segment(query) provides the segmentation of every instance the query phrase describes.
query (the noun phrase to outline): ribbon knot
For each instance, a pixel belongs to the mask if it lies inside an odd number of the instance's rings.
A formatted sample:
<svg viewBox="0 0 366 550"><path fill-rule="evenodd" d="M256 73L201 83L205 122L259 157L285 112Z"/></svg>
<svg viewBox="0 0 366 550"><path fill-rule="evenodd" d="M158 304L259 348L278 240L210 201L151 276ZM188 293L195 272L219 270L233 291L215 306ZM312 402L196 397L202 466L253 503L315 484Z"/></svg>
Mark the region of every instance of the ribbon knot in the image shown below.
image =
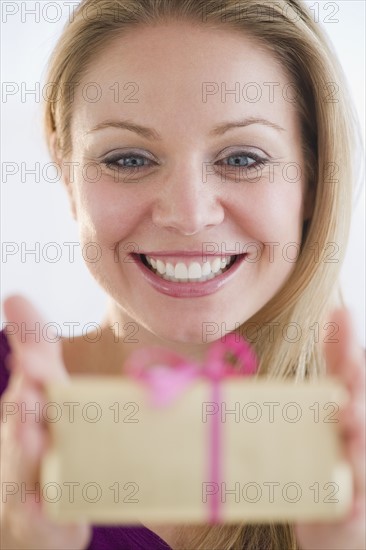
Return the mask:
<svg viewBox="0 0 366 550"><path fill-rule="evenodd" d="M152 406L166 406L176 399L196 378L205 377L213 381L218 381L228 377L254 375L257 369L257 361L255 353L246 341L237 334L231 333L225 336L224 343L220 340L213 342L209 347L205 359L202 363L187 359L182 355L159 346L153 346L140 349L132 353L125 363L125 372L132 377L141 381L148 387L150 402Z"/></svg>

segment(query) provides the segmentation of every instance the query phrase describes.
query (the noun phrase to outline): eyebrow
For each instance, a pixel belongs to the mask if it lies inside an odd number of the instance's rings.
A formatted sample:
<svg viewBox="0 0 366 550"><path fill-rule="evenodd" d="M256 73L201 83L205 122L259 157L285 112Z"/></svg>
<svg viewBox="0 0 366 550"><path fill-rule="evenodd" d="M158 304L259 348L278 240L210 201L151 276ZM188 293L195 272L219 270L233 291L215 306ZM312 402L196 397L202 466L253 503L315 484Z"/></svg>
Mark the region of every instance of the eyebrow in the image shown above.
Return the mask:
<svg viewBox="0 0 366 550"><path fill-rule="evenodd" d="M210 133L210 135L215 136L221 135L228 131L228 130L233 129L239 127L245 127L251 125L258 124L266 126L274 129L278 131L285 131L285 129L277 124L270 121L266 119L253 117L250 117L243 120L224 123L217 125Z"/></svg>
<svg viewBox="0 0 366 550"><path fill-rule="evenodd" d="M86 133L87 134L107 128L111 127L114 128L127 130L138 134L147 139L162 140L161 136L154 130L151 128L145 127L127 120L118 121L108 120L98 124Z"/></svg>
<svg viewBox="0 0 366 550"><path fill-rule="evenodd" d="M136 133L149 140L162 140L162 138L158 132L151 128L140 125L127 120L116 121L112 120L108 120L98 124L86 133L87 134L107 128L114 128L127 130ZM286 131L281 126L266 119L253 117L250 117L245 119L237 121L221 123L213 128L209 135L213 137L221 135L234 128L246 127L250 125L259 124L272 128L278 131Z"/></svg>

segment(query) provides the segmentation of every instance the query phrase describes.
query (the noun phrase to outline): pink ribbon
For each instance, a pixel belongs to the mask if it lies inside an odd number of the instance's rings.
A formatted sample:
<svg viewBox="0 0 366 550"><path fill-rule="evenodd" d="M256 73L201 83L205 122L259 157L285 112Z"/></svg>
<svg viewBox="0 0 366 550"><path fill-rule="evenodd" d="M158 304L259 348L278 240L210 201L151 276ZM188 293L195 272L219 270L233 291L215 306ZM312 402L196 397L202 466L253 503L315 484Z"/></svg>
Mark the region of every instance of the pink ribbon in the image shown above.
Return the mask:
<svg viewBox="0 0 366 550"><path fill-rule="evenodd" d="M150 404L159 407L168 405L178 396L197 378L204 377L210 379L213 385L212 401L218 405L220 401L220 383L222 379L233 377L254 375L257 369L257 359L253 350L247 342L237 334L231 333L225 336L224 342L217 340L209 345L205 359L202 364L188 359L181 355L160 346L144 347L133 352L127 360L124 367L127 374L140 381L148 387ZM210 465L210 478L212 483L219 485L221 479L220 448L220 420L215 413L212 417L211 430ZM219 523L220 496L216 491L212 496L210 511L210 523Z"/></svg>

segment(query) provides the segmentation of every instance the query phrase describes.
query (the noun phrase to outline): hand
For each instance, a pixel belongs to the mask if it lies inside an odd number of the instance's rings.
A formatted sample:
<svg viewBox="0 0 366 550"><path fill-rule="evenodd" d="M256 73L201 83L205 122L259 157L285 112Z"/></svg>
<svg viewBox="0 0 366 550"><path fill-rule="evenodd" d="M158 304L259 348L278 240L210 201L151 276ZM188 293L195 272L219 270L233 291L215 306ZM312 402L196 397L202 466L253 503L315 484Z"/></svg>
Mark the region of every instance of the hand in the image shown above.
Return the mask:
<svg viewBox="0 0 366 550"><path fill-rule="evenodd" d="M1 532L1 547L5 550L15 549L60 550L79 550L87 548L91 534L91 529L87 524L59 525L47 519L42 510L42 489L39 483L40 463L44 452L48 444L48 433L40 415L28 414L22 420L20 412L13 414L5 414L5 403L10 403L13 409L34 410L39 402L41 411L45 401L42 385L49 380L67 380L68 374L63 363L60 342L51 343L43 339L42 332L43 322L38 313L27 300L19 296L14 296L4 301L4 309L7 320L19 328L18 333L8 336L12 351L9 365L11 372L9 384L1 399L3 414L1 420L1 475L2 479ZM34 334L20 330L21 322L28 331L34 328L37 321L41 328L39 342ZM30 491L38 487L35 494ZM21 487L30 492L21 491Z"/></svg>
<svg viewBox="0 0 366 550"><path fill-rule="evenodd" d="M354 495L352 507L347 517L336 522L324 523L296 524L295 529L298 542L302 550L366 550L365 519L366 515L365 502L365 471L366 467L365 444L365 352L357 342L350 314L347 309L336 309L329 318L340 328L337 334L337 343L324 343L324 349L327 373L339 379L349 391L350 397L349 401L340 411L338 416L340 432L346 458L350 463L353 471L354 487Z"/></svg>

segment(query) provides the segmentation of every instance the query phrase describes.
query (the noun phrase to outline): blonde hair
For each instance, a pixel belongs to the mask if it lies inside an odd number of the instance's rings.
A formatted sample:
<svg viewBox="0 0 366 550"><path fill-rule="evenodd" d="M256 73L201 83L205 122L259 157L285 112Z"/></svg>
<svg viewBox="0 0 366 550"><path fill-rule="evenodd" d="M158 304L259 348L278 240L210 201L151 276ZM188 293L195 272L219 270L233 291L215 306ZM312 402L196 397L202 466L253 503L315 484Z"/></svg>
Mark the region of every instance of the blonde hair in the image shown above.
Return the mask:
<svg viewBox="0 0 366 550"><path fill-rule="evenodd" d="M325 367L321 349L324 324L328 310L343 303L338 281L349 233L354 186L353 153L357 145L357 125L341 69L332 49L318 24L313 21L309 10L298 0L281 0L263 3L259 0L115 0L84 0L78 7L71 22L67 25L51 58L46 82L55 84L45 106L45 132L50 151L66 157L71 153L72 83L80 81L95 55L100 54L114 39L133 27L177 20L188 21L193 24L227 28L251 36L259 41L276 56L301 91L297 104L302 125L303 145L306 161L306 180L314 195L312 217L304 223L301 249L291 275L279 292L259 311L237 330L252 343L260 359L259 376L291 378L295 381L324 374ZM184 548L185 528L191 531L190 548L235 550L296 549L297 545L291 525L270 524L266 525L225 525L181 528L181 544ZM296 340L291 334L292 329L297 331Z"/></svg>

